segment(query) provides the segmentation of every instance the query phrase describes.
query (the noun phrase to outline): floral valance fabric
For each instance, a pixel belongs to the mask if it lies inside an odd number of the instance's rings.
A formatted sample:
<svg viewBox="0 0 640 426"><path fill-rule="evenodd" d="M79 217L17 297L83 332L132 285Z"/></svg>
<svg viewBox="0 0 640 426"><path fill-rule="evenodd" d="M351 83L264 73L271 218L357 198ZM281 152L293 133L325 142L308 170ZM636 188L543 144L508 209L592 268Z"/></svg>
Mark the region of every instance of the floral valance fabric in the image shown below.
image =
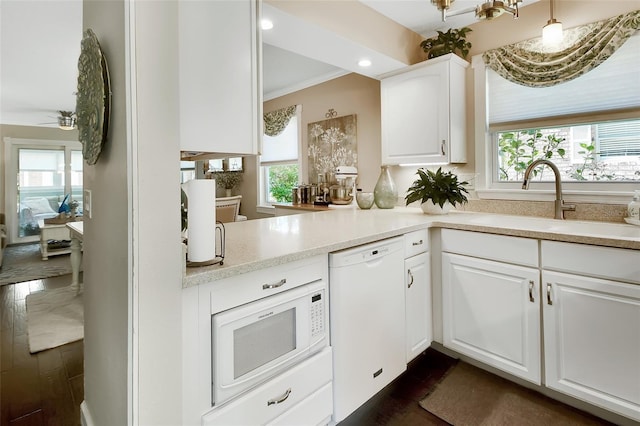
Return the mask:
<svg viewBox="0 0 640 426"><path fill-rule="evenodd" d="M588 72L599 65L612 55L622 44L640 28L640 9L605 20L565 30L562 44L552 49L543 45L541 37L490 50L482 54L485 64L507 80L527 87L548 87L572 80Z"/></svg>
<svg viewBox="0 0 640 426"><path fill-rule="evenodd" d="M264 134L273 137L279 135L287 126L292 117L294 117L296 113L296 104L288 107L277 110L264 114Z"/></svg>

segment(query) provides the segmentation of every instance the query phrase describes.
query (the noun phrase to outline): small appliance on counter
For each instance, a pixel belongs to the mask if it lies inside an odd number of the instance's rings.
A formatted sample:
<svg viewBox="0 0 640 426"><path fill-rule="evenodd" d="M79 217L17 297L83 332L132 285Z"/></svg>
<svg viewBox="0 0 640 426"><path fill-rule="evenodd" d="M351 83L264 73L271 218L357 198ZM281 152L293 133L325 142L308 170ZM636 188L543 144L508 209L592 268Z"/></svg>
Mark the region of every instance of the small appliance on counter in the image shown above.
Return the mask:
<svg viewBox="0 0 640 426"><path fill-rule="evenodd" d="M337 183L329 187L329 195L331 204L342 205L352 204L355 197L356 189L357 168L352 166L338 166L335 171L335 178Z"/></svg>

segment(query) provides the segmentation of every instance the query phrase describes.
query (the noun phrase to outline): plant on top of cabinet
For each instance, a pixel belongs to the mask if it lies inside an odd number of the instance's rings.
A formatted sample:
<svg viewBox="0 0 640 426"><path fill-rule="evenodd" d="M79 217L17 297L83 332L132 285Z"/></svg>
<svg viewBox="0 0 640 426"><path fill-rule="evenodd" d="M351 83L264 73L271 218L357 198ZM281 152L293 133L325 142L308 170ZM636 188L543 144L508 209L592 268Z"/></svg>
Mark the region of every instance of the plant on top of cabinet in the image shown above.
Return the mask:
<svg viewBox="0 0 640 426"><path fill-rule="evenodd" d="M449 171L443 172L441 167L435 172L428 169L418 169L416 174L419 176L408 189L405 199L407 205L420 200L424 213L446 213L452 205L455 207L456 203L465 204L468 200L465 194L468 194L467 189L463 187L469 183L467 181L459 182L457 175ZM432 206L426 201L431 200L433 206L439 205L441 212L425 210Z"/></svg>
<svg viewBox="0 0 640 426"><path fill-rule="evenodd" d="M444 55L450 53L454 53L463 58L466 59L472 46L471 42L466 41L466 34L473 31L469 27L464 27L459 29L449 29L447 32L437 31L438 35L435 37L429 38L421 42L420 46L427 54L429 59Z"/></svg>

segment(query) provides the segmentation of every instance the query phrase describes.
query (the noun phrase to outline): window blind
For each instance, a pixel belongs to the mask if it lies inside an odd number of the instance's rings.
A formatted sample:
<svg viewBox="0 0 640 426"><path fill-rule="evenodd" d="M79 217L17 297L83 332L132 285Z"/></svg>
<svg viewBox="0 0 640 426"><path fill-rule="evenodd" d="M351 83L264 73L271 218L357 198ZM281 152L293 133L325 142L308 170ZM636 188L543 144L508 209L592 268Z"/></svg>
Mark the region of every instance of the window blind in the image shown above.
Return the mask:
<svg viewBox="0 0 640 426"><path fill-rule="evenodd" d="M640 31L631 37L607 60L590 72L574 80L551 87L539 88L531 88L512 83L488 68L487 73L489 121L490 129L494 131L494 126L504 127L505 123L514 123L563 116L591 114L600 114L604 112L640 108L640 45Z"/></svg>
<svg viewBox="0 0 640 426"><path fill-rule="evenodd" d="M279 135L272 137L265 134L263 137L263 151L260 160L262 165L276 162L295 161L298 159L298 119L295 115L290 120L287 126Z"/></svg>

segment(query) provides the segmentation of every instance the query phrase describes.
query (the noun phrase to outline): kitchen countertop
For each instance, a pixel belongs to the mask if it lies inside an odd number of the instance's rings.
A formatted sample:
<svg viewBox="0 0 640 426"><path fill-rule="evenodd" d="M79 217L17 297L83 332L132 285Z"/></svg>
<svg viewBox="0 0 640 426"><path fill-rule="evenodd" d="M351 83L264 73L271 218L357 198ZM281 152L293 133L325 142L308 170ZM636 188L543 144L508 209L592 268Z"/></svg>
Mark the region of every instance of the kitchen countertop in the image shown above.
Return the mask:
<svg viewBox="0 0 640 426"><path fill-rule="evenodd" d="M224 264L204 267L187 268L182 287L190 287L248 272L282 264L312 256L332 252L421 229L432 227L457 229L531 238L640 250L640 226L601 222L558 220L533 217L467 212L454 212L440 216L422 214L421 208L407 207L398 207L388 210L377 209L365 210L354 208L323 211L225 224L226 236Z"/></svg>

